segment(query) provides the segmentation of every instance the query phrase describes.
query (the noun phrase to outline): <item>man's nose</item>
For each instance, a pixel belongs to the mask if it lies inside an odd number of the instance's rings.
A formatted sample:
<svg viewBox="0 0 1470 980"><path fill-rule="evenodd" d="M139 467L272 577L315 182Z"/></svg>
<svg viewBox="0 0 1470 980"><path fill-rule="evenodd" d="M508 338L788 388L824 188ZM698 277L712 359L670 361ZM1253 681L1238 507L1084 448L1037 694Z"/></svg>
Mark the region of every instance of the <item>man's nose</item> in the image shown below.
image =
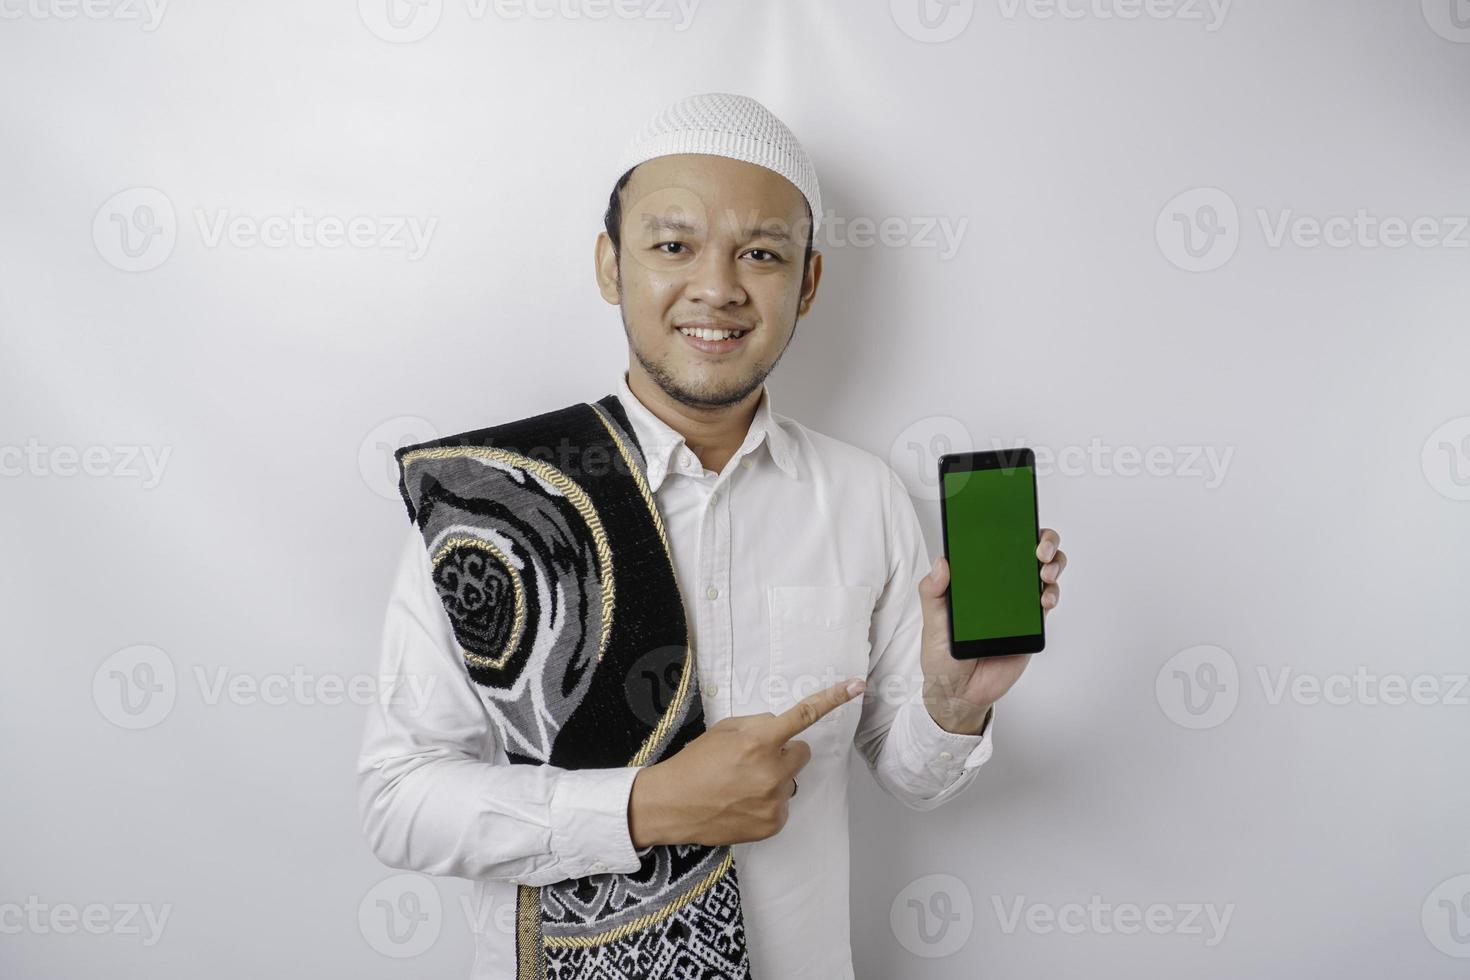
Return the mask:
<svg viewBox="0 0 1470 980"><path fill-rule="evenodd" d="M691 270L688 291L691 298L697 298L712 307L722 307L732 304L742 304L745 300L745 293L739 281L738 259L718 249L706 248Z"/></svg>

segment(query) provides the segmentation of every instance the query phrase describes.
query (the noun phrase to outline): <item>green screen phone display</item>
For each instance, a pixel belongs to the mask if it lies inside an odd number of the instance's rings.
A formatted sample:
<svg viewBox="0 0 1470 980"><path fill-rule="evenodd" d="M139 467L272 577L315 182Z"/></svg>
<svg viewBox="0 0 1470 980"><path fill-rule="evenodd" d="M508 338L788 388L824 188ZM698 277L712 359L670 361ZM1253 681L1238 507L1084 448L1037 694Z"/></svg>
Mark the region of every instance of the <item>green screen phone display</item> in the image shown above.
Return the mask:
<svg viewBox="0 0 1470 980"><path fill-rule="evenodd" d="M947 554L951 572L950 595L955 642L1029 636L1043 632L1036 548L1038 544L1034 470L1029 465L1004 468L945 472L943 478Z"/></svg>

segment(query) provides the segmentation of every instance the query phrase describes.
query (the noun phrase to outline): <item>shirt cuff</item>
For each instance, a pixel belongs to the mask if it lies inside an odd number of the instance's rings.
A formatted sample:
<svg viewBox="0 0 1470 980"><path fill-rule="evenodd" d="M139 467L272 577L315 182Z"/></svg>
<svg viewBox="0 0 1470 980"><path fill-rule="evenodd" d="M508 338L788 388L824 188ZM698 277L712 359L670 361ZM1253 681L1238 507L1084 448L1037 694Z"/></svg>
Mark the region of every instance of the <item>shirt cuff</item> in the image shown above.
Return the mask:
<svg viewBox="0 0 1470 980"><path fill-rule="evenodd" d="M990 708L981 734L970 735L949 732L940 727L920 699L907 703L905 722L909 736L906 742L920 763L946 774L953 774L979 766L989 759L993 750L994 705Z"/></svg>
<svg viewBox="0 0 1470 980"><path fill-rule="evenodd" d="M629 824L629 804L633 783L641 767L620 767L601 769L567 770L558 774L550 805L551 841L553 851L567 879L608 872L631 873L642 865L632 843Z"/></svg>

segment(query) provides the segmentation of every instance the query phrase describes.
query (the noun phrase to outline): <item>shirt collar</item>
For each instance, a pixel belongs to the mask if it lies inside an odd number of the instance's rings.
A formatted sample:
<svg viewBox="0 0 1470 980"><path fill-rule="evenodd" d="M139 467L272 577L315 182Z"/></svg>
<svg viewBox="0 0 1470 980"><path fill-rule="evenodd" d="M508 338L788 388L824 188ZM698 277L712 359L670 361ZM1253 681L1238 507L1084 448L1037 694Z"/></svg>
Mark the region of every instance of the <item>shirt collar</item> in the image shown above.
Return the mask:
<svg viewBox="0 0 1470 980"><path fill-rule="evenodd" d="M632 393L627 380L627 371L622 371L619 377L617 393L637 437L647 464L646 476L651 491L657 491L675 459L678 448L686 443L683 436L659 418ZM796 478L795 441L785 430L771 408L769 388L763 385L762 395L744 441L735 454L736 459L755 451L764 443L777 466L790 477Z"/></svg>

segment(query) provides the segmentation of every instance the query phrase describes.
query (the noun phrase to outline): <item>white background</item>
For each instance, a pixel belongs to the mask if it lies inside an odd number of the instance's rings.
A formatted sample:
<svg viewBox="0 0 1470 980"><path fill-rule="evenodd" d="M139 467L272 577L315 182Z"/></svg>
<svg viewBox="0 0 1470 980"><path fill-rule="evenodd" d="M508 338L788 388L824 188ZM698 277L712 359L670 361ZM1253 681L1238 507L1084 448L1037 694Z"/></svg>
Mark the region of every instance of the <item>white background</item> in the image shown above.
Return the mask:
<svg viewBox="0 0 1470 980"><path fill-rule="evenodd" d="M269 705L247 687L284 677L339 684L374 674L388 580L407 519L388 482L389 447L606 395L627 360L621 324L593 287L592 251L622 140L657 107L699 90L756 96L792 126L815 161L827 210L819 300L770 382L776 411L881 454L904 472L937 553L933 453L1024 442L1070 463L1040 477L1042 523L1058 528L1071 561L1045 649L997 710L996 754L966 796L929 814L904 810L855 766L853 932L859 978L1463 977L1470 950L1470 710L1464 698L1470 533L1470 232L1455 225L1470 209L1470 4L1457 0L1245 0L1223 10L1185 0L931 3L924 28L917 0L598 5L563 0L516 7L432 0L390 23L386 3L176 3L154 15L110 0L0 0L0 477L6 683L0 686L0 972L9 977L465 976L470 964L463 881L432 882L443 908L409 959L372 928L375 888L398 888L360 840L351 779L364 709L316 686ZM213 239L221 216L257 228L298 211L312 223L368 219L366 245ZM1230 908L1229 928L1123 933L1127 920L1067 911L1091 903ZM1388 687L1330 682L1355 671L1439 692L1435 703L1371 704ZM100 934L64 933L65 917L22 922L26 903L93 911ZM1309 223L1365 212L1342 248L1312 242ZM120 678L145 681L153 668L152 718L122 710ZM396 216L434 224L421 255L393 245ZM1421 224L1421 243L1391 247L1386 218ZM124 923L130 903L170 916L151 945L142 913ZM864 238L859 220L891 223L887 243ZM1338 705L1289 684L1327 681ZM1157 446L1153 472L1118 473Z"/></svg>

